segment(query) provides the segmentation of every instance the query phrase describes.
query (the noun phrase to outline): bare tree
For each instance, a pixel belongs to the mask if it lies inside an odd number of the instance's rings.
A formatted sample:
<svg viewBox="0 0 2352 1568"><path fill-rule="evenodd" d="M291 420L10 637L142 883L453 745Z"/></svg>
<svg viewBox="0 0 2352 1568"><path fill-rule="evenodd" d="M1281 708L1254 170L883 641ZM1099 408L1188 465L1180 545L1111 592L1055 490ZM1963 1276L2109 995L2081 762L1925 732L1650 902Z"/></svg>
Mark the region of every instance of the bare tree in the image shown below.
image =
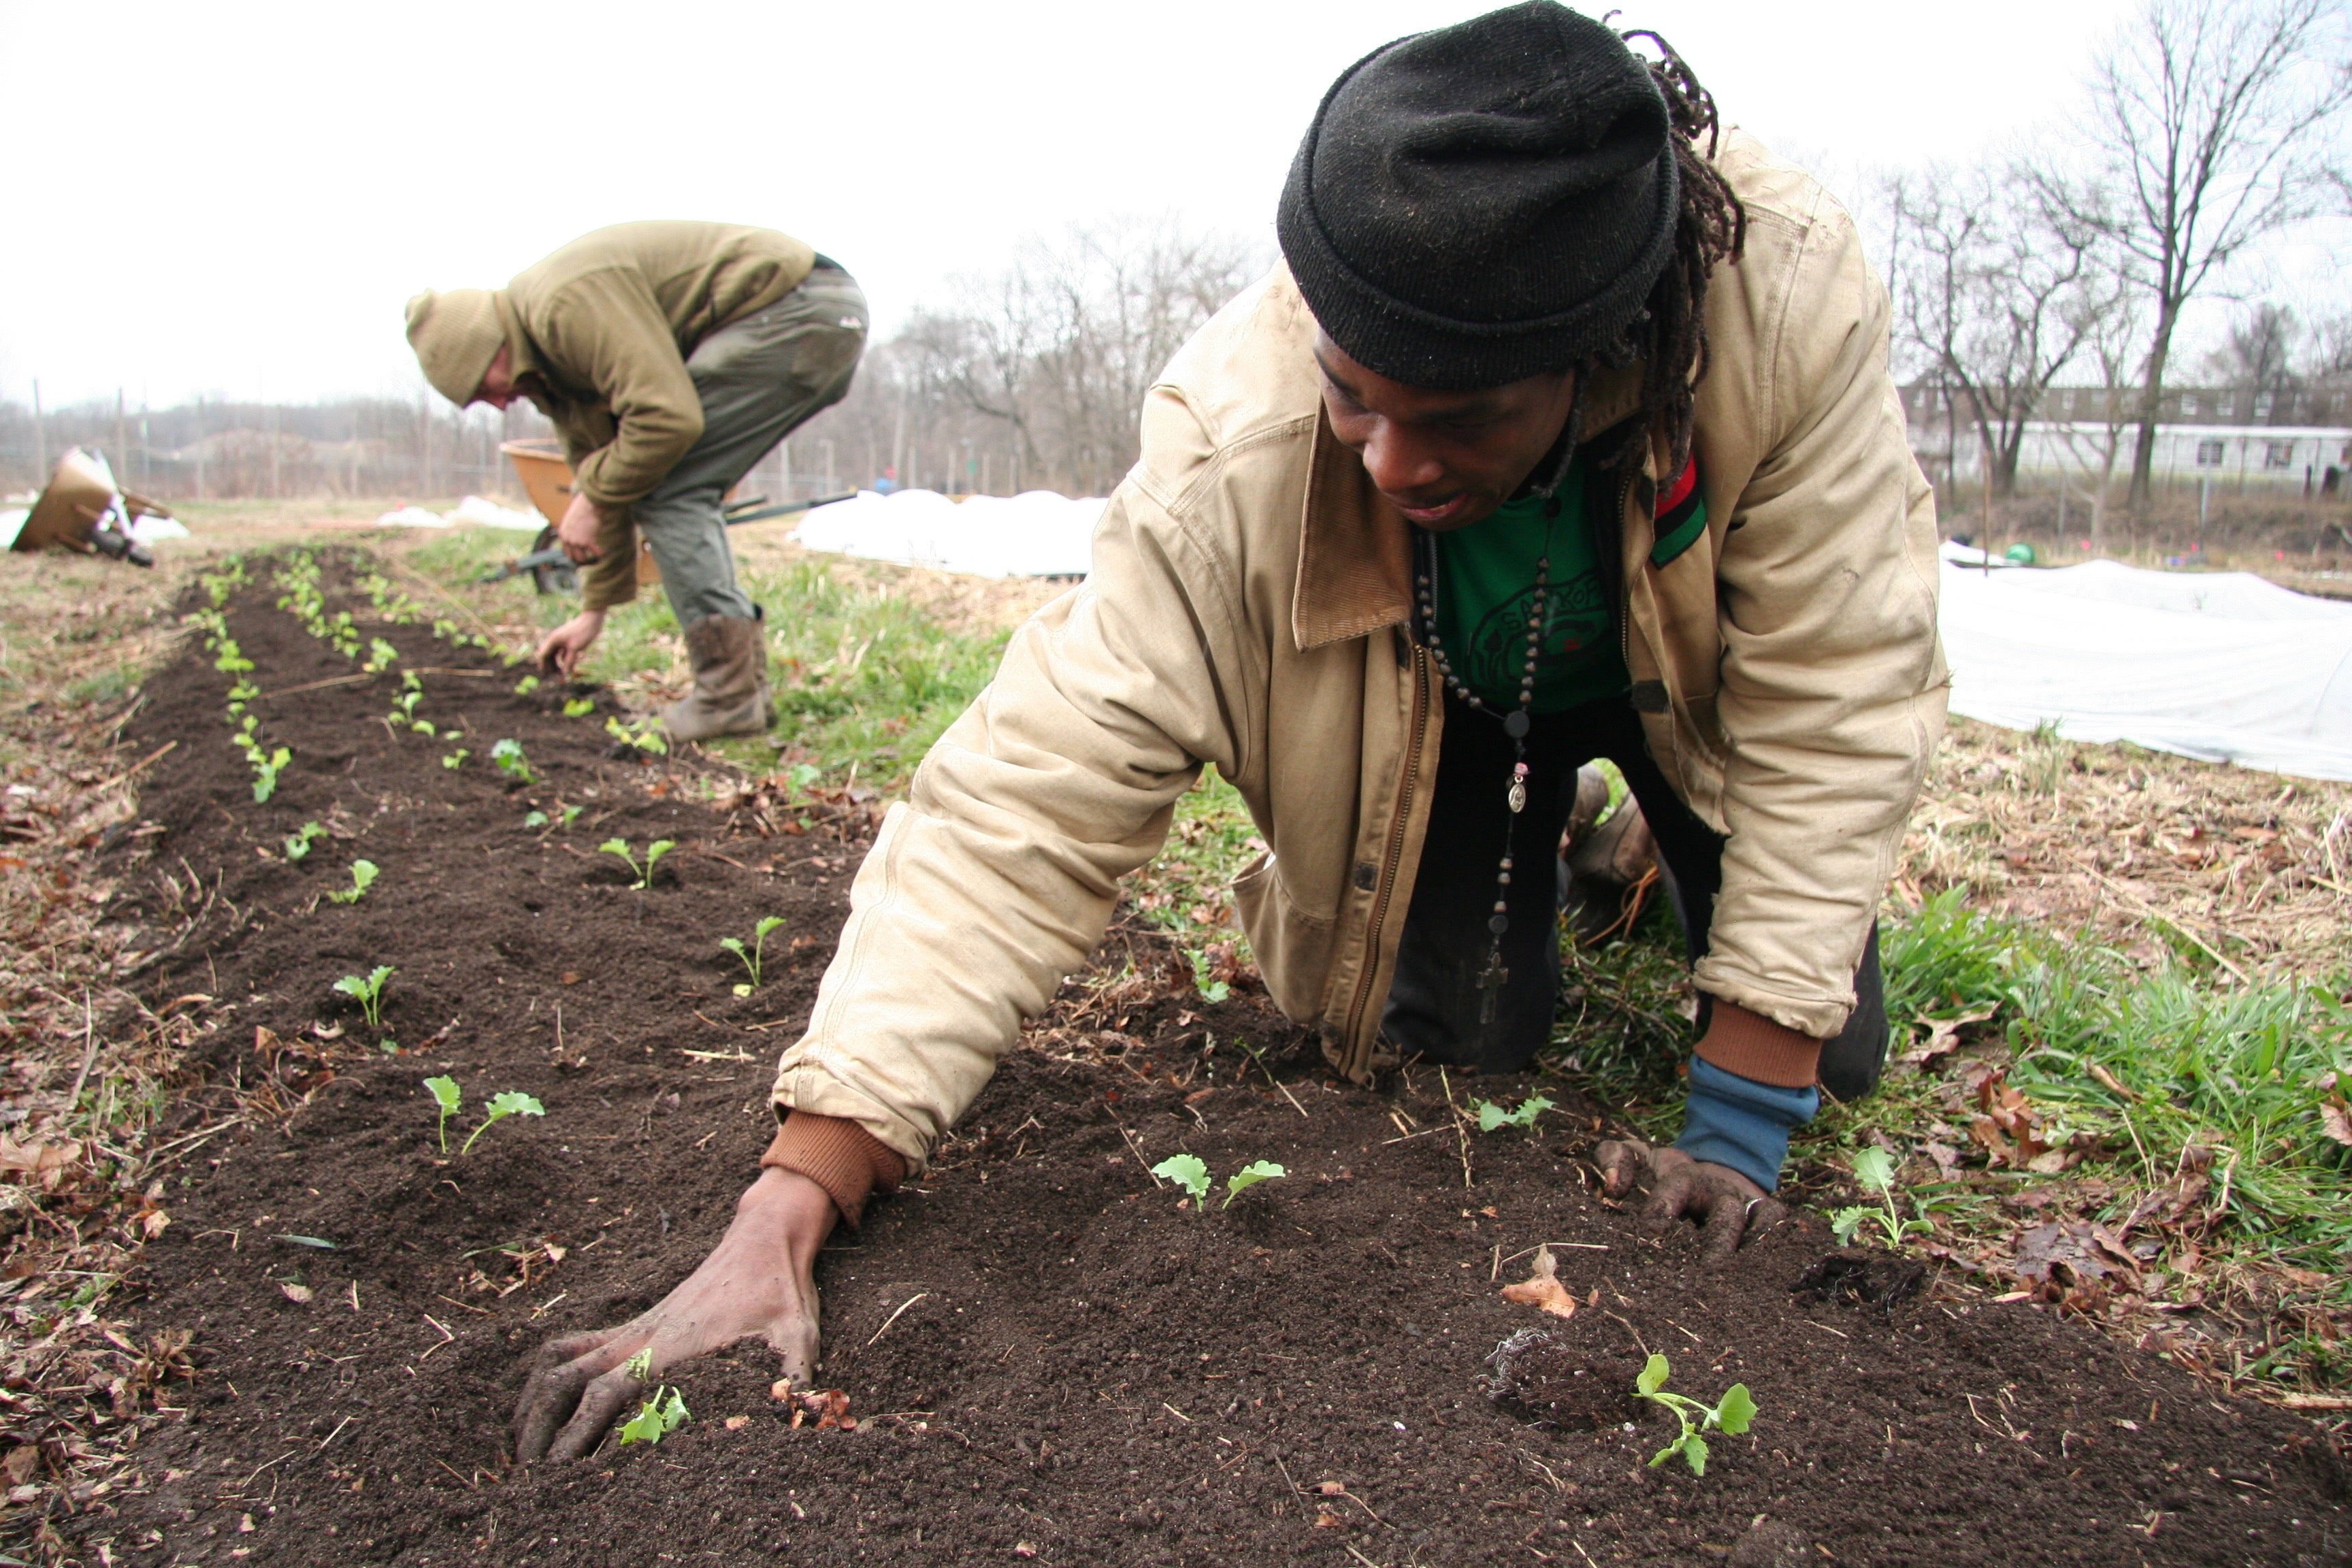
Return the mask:
<svg viewBox="0 0 2352 1568"><path fill-rule="evenodd" d="M1947 387L1964 395L1981 452L1988 500L2011 496L2026 431L2055 378L2071 363L2110 306L2096 286L2095 232L2042 198L2031 178L2006 165L1965 170L1936 169L1891 182L1892 244L1900 282L1899 312L1903 334Z"/></svg>
<svg viewBox="0 0 2352 1568"><path fill-rule="evenodd" d="M2247 408L2259 412L2265 394L2273 403L2285 401L2302 384L2294 362L2303 333L2292 309L2269 301L2258 302L2231 321L2222 342L2207 355L2206 370L2216 384L2248 395Z"/></svg>
<svg viewBox="0 0 2352 1568"><path fill-rule="evenodd" d="M2150 0L2138 18L2113 40L2095 66L2086 132L2096 163L2087 173L2046 167L2038 182L2058 207L2108 237L2122 253L2124 274L2148 301L2151 334L2143 363L2129 503L2138 510L2149 499L2158 416L2171 347L2183 309L2251 246L2323 210L2347 189L2336 156L2337 113L2352 100L2352 62L2344 58L2339 0Z"/></svg>
<svg viewBox="0 0 2352 1568"><path fill-rule="evenodd" d="M1027 241L1003 273L960 280L951 307L918 314L900 340L919 375L971 413L1005 424L1039 477L1098 494L1116 484L1136 459L1140 406L1150 384L1187 337L1246 283L1261 264L1252 247L1226 237L1189 236L1171 223L1127 220L1072 230L1058 242Z"/></svg>
<svg viewBox="0 0 2352 1568"><path fill-rule="evenodd" d="M2084 345L2083 357L2096 367L2100 377L2093 420L2070 419L2057 427L2071 453L2097 477L2091 496L2091 547L2094 556L2103 552L2105 521L2126 433L2135 427L2138 400L2131 395L2146 321L2137 293L2119 286L2111 292ZM2084 448L2086 443L2091 449L2085 461Z"/></svg>

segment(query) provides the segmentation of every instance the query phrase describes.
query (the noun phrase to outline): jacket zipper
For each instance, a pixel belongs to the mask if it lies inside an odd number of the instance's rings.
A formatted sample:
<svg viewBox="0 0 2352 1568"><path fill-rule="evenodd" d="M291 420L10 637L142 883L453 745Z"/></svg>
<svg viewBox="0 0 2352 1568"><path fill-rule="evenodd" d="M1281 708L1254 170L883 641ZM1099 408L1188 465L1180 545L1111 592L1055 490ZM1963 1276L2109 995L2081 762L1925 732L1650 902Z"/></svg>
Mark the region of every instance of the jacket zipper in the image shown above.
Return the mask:
<svg viewBox="0 0 2352 1568"><path fill-rule="evenodd" d="M1412 644L1412 707L1403 773L1392 829L1373 905L1366 928L1366 960L1348 1021L1345 1039L1351 1060L1372 989L1371 982L1378 967L1381 936L1401 865L1422 753L1425 745L1428 714L1427 651L1416 638L1409 638Z"/></svg>

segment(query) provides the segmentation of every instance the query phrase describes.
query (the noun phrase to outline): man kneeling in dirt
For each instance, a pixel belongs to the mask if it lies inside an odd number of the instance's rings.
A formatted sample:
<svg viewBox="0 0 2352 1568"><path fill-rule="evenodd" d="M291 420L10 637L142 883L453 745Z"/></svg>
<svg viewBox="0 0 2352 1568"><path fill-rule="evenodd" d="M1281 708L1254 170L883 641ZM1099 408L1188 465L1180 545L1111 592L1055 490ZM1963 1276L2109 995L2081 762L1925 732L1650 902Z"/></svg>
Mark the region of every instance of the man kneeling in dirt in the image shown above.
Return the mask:
<svg viewBox="0 0 2352 1568"><path fill-rule="evenodd" d="M1675 56L1649 66L1602 25L1541 0L1381 49L1332 88L1299 150L1277 216L1286 266L1226 307L1173 361L1143 409L1140 460L1106 509L1088 579L1016 632L994 682L932 751L866 861L805 1037L785 1055L772 1097L784 1122L718 1250L665 1300L622 1329L550 1343L515 1415L520 1456L579 1456L666 1365L755 1335L805 1378L819 1349L812 1260L833 1226L915 1171L1107 927L1119 879L1152 856L1205 761L1239 789L1271 851L1241 877L1235 897L1271 995L1290 1017L1318 1026L1333 1068L1359 1084L1402 1057L1492 1070L1523 1068L1549 1037L1559 979L1553 852L1583 761L1613 758L1649 818L1689 931L1703 1001L1685 1130L1675 1148L1603 1146L1611 1191L1649 1176L1656 1219L1697 1218L1719 1255L1768 1218L1790 1128L1875 1079L1886 1043L1872 956L1874 911L1944 712L1931 494L1911 457L1887 365L1888 307L1849 218L1816 183L1737 132L1717 135L1712 104Z"/></svg>
<svg viewBox="0 0 2352 1568"><path fill-rule="evenodd" d="M541 668L571 677L613 607L635 597L639 530L650 547L691 657L694 690L662 715L674 740L761 731L772 721L761 611L739 585L722 518L723 497L780 439L846 395L865 342L868 312L860 289L844 269L801 241L771 230L696 222L640 222L598 230L561 248L499 289L420 293L407 304L408 336L430 384L461 407L480 400L501 410L527 396L557 426L574 475L574 493L556 533L572 560L585 563L583 611L550 635L538 649Z"/></svg>

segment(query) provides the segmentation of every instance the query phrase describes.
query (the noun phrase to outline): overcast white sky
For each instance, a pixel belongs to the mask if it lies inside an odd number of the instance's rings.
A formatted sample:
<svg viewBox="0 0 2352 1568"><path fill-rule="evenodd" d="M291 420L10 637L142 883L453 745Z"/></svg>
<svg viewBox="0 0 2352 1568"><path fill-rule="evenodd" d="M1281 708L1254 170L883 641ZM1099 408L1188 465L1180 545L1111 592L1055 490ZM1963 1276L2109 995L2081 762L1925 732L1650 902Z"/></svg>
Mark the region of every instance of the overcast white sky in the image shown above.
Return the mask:
<svg viewBox="0 0 2352 1568"><path fill-rule="evenodd" d="M955 272L993 269L1021 237L1107 214L1177 212L1187 223L1271 239L1271 206L1307 115L1338 70L1390 37L1476 14L1477 0L1181 0L1181 4L782 3L508 5L494 0L110 5L0 0L0 54L12 139L9 242L0 248L0 395L22 401L37 375L49 405L124 389L160 406L197 392L289 399L419 385L401 332L403 301L419 287L495 286L567 238L606 223L651 216L706 217L777 226L810 240L859 276L885 331ZM1835 171L1967 154L2045 121L2074 100L2092 45L2130 10L2130 0L1979 0L1966 11L1874 0L1633 0L1623 17L1672 37L1734 121Z"/></svg>

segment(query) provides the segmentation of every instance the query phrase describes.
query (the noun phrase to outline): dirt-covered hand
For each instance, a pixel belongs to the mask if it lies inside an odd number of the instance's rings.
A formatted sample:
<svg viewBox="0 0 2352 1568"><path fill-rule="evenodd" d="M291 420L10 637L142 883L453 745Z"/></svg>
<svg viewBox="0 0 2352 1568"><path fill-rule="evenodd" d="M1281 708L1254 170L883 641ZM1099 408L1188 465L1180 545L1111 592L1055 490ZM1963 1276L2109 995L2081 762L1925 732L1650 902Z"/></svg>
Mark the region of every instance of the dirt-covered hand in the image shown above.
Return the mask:
<svg viewBox="0 0 2352 1568"><path fill-rule="evenodd" d="M1787 1209L1749 1178L1727 1166L1696 1160L1674 1147L1655 1148L1636 1140L1603 1142L1597 1155L1608 1196L1622 1196L1646 1173L1653 1184L1643 1217L1662 1230L1686 1217L1703 1226L1706 1256L1716 1262L1730 1257L1748 1237L1762 1233L1786 1216Z"/></svg>
<svg viewBox="0 0 2352 1568"><path fill-rule="evenodd" d="M574 493L557 526L557 537L568 558L576 563L591 563L602 558L603 551L595 539L602 527L601 516L595 505L583 494Z"/></svg>
<svg viewBox="0 0 2352 1568"><path fill-rule="evenodd" d="M819 1302L813 1278L813 1262L837 1218L832 1200L816 1184L796 1173L768 1168L739 1201L734 1220L712 1255L659 1303L619 1329L563 1336L542 1346L510 1423L518 1460L579 1458L593 1449L614 1420L626 1414L677 1363L750 1338L760 1338L782 1357L782 1373L798 1383L813 1374L819 1347Z"/></svg>
<svg viewBox="0 0 2352 1568"><path fill-rule="evenodd" d="M539 646L535 659L542 672L572 680L586 652L601 634L605 616L600 611L583 611L549 633Z"/></svg>

